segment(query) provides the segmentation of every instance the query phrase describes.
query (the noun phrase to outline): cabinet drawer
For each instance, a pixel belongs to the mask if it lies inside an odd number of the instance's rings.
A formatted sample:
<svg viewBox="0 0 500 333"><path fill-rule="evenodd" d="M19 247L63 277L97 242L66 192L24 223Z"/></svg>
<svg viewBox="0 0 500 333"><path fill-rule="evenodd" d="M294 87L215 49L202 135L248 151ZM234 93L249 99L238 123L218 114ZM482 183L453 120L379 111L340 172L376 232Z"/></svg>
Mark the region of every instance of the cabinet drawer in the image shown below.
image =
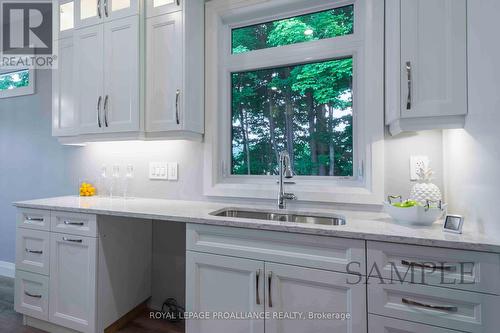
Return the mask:
<svg viewBox="0 0 500 333"><path fill-rule="evenodd" d="M48 290L49 280L47 276L27 272L16 270L15 285L15 294L14 307L17 312L42 320L48 320Z"/></svg>
<svg viewBox="0 0 500 333"><path fill-rule="evenodd" d="M50 228L50 211L46 210L30 209L19 209L17 216L17 223L18 227L25 228L48 231Z"/></svg>
<svg viewBox="0 0 500 333"><path fill-rule="evenodd" d="M446 329L427 325L400 320L395 319L376 315L369 315L368 319L369 327L369 333L459 333L459 331Z"/></svg>
<svg viewBox="0 0 500 333"><path fill-rule="evenodd" d="M498 311L500 304L500 297L496 296L458 290L453 290L432 286L417 284L393 282L386 280L382 281L374 278L370 278L368 288L368 309L369 313L427 324L462 331L476 333L496 333L500 322Z"/></svg>
<svg viewBox="0 0 500 333"><path fill-rule="evenodd" d="M298 234L237 228L202 225L188 224L186 228L186 245L188 250L232 256L274 262L341 272L347 272L348 268L356 273L365 274L365 250L364 241L340 238Z"/></svg>
<svg viewBox="0 0 500 333"><path fill-rule="evenodd" d="M97 237L97 226L96 215L75 213L63 212L54 212L54 210L51 214L51 231L56 232L84 236Z"/></svg>
<svg viewBox="0 0 500 333"><path fill-rule="evenodd" d="M372 274L381 274L384 278L388 279L433 285L450 288L500 295L500 258L499 254L417 246L368 241L367 245L368 253L368 271Z"/></svg>
<svg viewBox="0 0 500 333"><path fill-rule="evenodd" d="M45 275L49 275L49 263L50 235L48 231L43 231L20 228L17 228L16 235L16 268L22 270Z"/></svg>

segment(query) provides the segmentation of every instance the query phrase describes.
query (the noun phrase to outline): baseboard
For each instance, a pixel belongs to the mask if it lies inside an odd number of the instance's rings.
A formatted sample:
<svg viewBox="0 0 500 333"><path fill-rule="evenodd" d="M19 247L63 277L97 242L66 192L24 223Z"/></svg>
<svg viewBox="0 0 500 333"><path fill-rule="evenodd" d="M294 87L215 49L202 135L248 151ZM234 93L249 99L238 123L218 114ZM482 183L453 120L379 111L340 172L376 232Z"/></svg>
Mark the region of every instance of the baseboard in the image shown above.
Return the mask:
<svg viewBox="0 0 500 333"><path fill-rule="evenodd" d="M15 264L13 263L2 261L0 261L0 276L12 278L16 277L15 276Z"/></svg>

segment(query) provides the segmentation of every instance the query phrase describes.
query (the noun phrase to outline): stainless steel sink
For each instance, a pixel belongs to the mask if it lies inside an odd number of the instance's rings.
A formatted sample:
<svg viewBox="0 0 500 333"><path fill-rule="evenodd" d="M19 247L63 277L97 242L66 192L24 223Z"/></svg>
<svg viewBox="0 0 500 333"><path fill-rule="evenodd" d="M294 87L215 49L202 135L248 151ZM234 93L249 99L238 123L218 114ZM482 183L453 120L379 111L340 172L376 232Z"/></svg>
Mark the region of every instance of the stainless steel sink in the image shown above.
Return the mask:
<svg viewBox="0 0 500 333"><path fill-rule="evenodd" d="M211 213L209 214L216 216L239 218L283 222L288 222L308 224L313 224L337 226L345 225L346 221L345 217L338 215L323 215L309 214L277 212L234 208L225 208Z"/></svg>

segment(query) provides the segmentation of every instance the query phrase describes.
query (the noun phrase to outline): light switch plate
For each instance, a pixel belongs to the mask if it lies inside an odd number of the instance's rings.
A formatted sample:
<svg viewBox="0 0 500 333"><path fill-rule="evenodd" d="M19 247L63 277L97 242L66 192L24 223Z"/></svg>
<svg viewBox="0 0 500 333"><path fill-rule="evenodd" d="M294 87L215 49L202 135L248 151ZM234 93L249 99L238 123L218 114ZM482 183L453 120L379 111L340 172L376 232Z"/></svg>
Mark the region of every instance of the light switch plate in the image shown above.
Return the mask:
<svg viewBox="0 0 500 333"><path fill-rule="evenodd" d="M410 179L411 181L415 181L419 178L417 174L417 173L421 168L425 168L429 167L429 160L428 156L425 156L422 155L418 156L410 156Z"/></svg>
<svg viewBox="0 0 500 333"><path fill-rule="evenodd" d="M149 179L154 180L168 180L168 163L166 162L150 162L149 167Z"/></svg>
<svg viewBox="0 0 500 333"><path fill-rule="evenodd" d="M170 162L172 163L168 163L168 180L178 180L178 163L174 162Z"/></svg>

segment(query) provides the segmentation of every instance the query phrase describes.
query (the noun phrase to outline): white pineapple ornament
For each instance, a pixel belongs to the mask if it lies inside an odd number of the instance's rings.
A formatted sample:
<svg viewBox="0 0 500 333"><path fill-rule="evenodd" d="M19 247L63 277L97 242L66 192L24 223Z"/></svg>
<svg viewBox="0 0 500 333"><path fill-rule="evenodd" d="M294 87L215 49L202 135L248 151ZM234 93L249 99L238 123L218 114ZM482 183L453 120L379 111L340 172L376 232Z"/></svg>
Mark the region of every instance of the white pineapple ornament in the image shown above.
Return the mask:
<svg viewBox="0 0 500 333"><path fill-rule="evenodd" d="M418 180L411 190L410 197L411 200L414 200L426 206L427 200L436 201L436 202L442 200L442 195L439 187L431 182L433 173L432 169L427 167L423 167L418 170L417 174Z"/></svg>

